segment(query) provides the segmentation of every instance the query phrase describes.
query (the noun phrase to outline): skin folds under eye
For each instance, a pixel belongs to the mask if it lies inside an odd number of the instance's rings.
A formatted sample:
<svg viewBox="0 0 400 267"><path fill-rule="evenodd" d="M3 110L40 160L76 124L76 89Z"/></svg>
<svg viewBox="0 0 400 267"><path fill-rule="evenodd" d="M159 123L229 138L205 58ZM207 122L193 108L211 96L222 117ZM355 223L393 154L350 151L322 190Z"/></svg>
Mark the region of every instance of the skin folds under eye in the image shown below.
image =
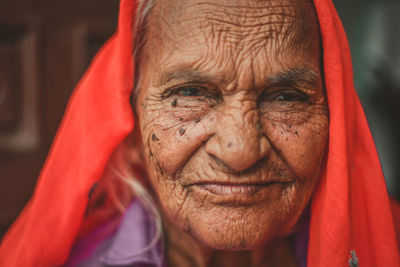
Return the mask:
<svg viewBox="0 0 400 267"><path fill-rule="evenodd" d="M164 114L168 114L170 118L179 123L189 121L200 120L210 112L220 101L220 94L212 86L189 83L191 84L181 84L168 88L160 95L159 100L164 106L163 110Z"/></svg>
<svg viewBox="0 0 400 267"><path fill-rule="evenodd" d="M261 95L258 100L258 106L260 113L263 118L267 118L273 121L285 124L301 124L309 118L310 112L313 108L313 103L310 96L298 90L294 89L280 89L273 92L266 92Z"/></svg>

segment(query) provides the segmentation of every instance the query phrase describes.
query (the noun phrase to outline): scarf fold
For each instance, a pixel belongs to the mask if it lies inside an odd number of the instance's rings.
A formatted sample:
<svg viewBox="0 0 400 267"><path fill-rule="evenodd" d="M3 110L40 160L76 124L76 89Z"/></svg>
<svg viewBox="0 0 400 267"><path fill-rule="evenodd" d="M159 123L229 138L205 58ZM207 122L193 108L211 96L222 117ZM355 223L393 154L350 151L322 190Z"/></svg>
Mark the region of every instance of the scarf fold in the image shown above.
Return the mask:
<svg viewBox="0 0 400 267"><path fill-rule="evenodd" d="M130 96L133 84L134 69L132 56L134 31L132 27L138 3L133 0L121 0L118 29L116 33L101 49L75 90L68 105L65 115L40 176L33 196L0 244L0 266L48 267L62 265L66 260L82 224L90 190L93 184L101 178L111 154L117 145L133 130L134 122L130 104ZM336 267L348 266L350 261L357 257L360 266L400 266L399 250L388 196L375 146L358 97L354 89L350 52L344 31L331 0L314 0L321 30L326 87L330 116L328 151L320 182L312 200L309 244L308 251L308 266L319 267L323 266Z"/></svg>

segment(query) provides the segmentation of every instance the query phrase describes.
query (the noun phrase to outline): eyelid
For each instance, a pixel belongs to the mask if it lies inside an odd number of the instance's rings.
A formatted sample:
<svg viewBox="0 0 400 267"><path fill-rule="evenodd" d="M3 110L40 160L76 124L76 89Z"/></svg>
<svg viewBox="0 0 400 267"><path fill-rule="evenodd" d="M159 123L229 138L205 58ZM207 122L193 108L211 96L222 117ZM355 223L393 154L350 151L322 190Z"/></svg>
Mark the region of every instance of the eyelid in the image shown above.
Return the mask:
<svg viewBox="0 0 400 267"><path fill-rule="evenodd" d="M175 95L181 90L189 88L195 88L200 91L200 96L220 95L218 89L214 86L202 83L190 82L191 83L184 84L180 84L173 86L170 87L164 90L165 91L161 94L163 98L167 98L173 95Z"/></svg>
<svg viewBox="0 0 400 267"><path fill-rule="evenodd" d="M203 93L206 89L203 87L196 85L186 85L184 86L180 86L176 87L171 90L171 95L175 95L178 94L184 90L192 88L193 89L195 89L199 91L199 95L195 95L197 96L204 95L204 93Z"/></svg>
<svg viewBox="0 0 400 267"><path fill-rule="evenodd" d="M285 88L267 89L263 91L259 98L258 97L258 102L260 102L264 100L274 100L274 98L284 94L290 95L290 94L299 96L303 98L305 102L308 102L310 99L315 93L316 92L312 92L312 93L308 90L302 90L292 87L287 87Z"/></svg>

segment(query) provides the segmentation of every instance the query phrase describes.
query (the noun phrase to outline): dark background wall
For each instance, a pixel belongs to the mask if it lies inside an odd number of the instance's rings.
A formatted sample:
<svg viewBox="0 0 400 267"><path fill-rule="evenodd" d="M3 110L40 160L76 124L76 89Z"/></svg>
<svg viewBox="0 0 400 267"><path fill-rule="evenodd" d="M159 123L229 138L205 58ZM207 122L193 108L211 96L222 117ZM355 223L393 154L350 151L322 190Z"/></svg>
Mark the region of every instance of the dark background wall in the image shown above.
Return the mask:
<svg viewBox="0 0 400 267"><path fill-rule="evenodd" d="M1 237L31 196L39 173L49 149L69 97L76 83L87 67L91 59L100 46L114 31L117 20L118 0L34 0L0 0L0 7L0 237Z"/></svg>
<svg viewBox="0 0 400 267"><path fill-rule="evenodd" d="M340 0L333 0L345 27L352 53L355 85L365 110L370 127L375 140L389 192L400 201L400 91L400 0L354 0L350 1Z"/></svg>
<svg viewBox="0 0 400 267"><path fill-rule="evenodd" d="M38 176L65 108L69 95L95 53L106 39L113 33L117 20L118 0L57 0L1 0L0 5L0 237L2 236L31 196ZM356 85L366 110L372 129L377 141L390 191L395 196L399 197L399 157L400 145L396 137L400 135L399 122L400 81L395 79L399 62L393 54L399 54L400 40L393 40L395 34L388 30L382 38L382 29L394 27L391 21L383 23L389 10L400 11L396 1L334 0L345 25L349 38L354 58ZM391 7L379 12L384 14L372 15L377 1L381 7ZM400 30L400 25L391 31ZM383 41L373 43L375 39ZM398 45L392 47L393 42Z"/></svg>

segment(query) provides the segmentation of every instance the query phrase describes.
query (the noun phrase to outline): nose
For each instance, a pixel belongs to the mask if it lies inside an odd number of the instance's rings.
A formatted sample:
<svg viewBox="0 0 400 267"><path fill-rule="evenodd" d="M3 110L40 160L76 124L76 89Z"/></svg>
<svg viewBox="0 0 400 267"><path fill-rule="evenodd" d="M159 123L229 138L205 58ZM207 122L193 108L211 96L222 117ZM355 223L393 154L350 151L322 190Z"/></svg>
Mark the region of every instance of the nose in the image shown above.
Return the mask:
<svg viewBox="0 0 400 267"><path fill-rule="evenodd" d="M262 128L257 109L248 104L241 107L231 108L225 107L218 110L216 127L214 136L208 141L205 147L206 152L218 159L234 170L239 172L247 169L255 164L261 159L268 156L271 150L271 145L266 136L262 132Z"/></svg>

